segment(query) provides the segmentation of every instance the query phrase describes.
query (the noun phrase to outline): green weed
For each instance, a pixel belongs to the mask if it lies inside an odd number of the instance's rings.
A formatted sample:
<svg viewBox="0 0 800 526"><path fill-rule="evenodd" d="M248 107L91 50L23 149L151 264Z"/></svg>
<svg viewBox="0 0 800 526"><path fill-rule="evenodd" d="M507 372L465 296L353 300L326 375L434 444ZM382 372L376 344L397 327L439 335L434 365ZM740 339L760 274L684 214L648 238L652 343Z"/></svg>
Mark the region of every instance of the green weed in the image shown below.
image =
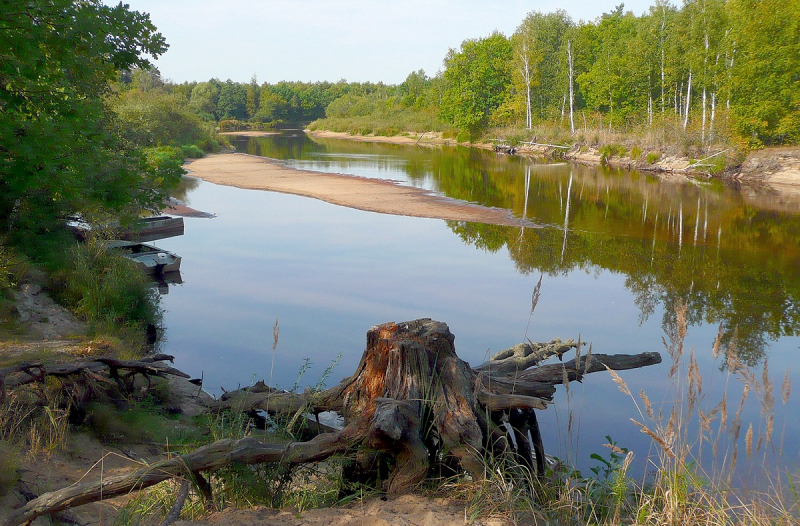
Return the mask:
<svg viewBox="0 0 800 526"><path fill-rule="evenodd" d="M661 153L659 152L651 152L647 154L646 159L647 164L651 165L657 162L661 157Z"/></svg>
<svg viewBox="0 0 800 526"><path fill-rule="evenodd" d="M20 466L20 453L16 447L8 441L0 440L0 497L6 495L16 483L19 477L18 470Z"/></svg>
<svg viewBox="0 0 800 526"><path fill-rule="evenodd" d="M105 248L101 239L91 238L85 243L74 246L70 252L70 265L65 269L55 273L52 278L54 292L57 299L69 306L97 329L114 333L129 327L139 330L147 324L158 324L161 315L158 305L159 300L157 292L149 285L149 280L137 265L120 255Z"/></svg>

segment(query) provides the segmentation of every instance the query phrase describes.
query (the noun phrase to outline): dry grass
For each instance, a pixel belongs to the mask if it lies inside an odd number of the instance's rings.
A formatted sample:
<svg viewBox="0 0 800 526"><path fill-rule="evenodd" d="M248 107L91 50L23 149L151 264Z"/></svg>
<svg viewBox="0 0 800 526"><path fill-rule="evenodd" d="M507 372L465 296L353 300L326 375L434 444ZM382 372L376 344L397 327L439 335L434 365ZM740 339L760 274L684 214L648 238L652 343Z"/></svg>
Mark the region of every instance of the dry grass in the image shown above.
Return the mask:
<svg viewBox="0 0 800 526"><path fill-rule="evenodd" d="M685 347L687 332L686 305L678 304L673 321L666 328L663 342L670 361L669 375L673 389L664 397L668 402L654 402L643 389L636 397L625 381L613 371L608 372L621 392L630 398L639 416L630 420L654 443L653 453L637 462L646 464L646 478L635 480L629 476L634 454L609 442L611 453L601 469L594 467L595 476L587 477L563 463L552 464L549 475L542 481L521 473L519 466L497 466L487 459L486 480L443 484L442 489L465 503L468 521L481 517L502 517L515 523L536 524L652 524L661 525L800 524L800 502L794 486L798 474L789 467L773 468L782 452L775 440L775 419L776 389L767 360L758 373L742 364L736 353L735 338L723 349L721 327L711 350L717 373L723 375L724 390L718 400L711 400L708 386L720 379L703 376L697 353ZM579 427L573 424L576 417L570 409L568 420L559 424L563 434L561 447L569 458L577 449ZM791 380L787 370L780 388L780 402L788 404L791 392ZM758 490L749 489L737 479L743 474L759 481ZM746 421L747 406L758 403L758 421ZM737 384L741 392L732 408L727 400ZM568 406L575 391L565 379L566 401Z"/></svg>

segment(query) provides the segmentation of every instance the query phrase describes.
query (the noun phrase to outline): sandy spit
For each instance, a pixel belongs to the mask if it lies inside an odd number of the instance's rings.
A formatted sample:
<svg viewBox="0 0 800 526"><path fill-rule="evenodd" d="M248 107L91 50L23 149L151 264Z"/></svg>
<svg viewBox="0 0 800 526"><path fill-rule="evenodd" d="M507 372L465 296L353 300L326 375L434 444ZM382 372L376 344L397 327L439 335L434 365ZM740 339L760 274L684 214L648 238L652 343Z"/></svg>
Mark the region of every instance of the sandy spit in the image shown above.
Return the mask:
<svg viewBox="0 0 800 526"><path fill-rule="evenodd" d="M530 222L514 217L507 210L487 207L441 197L420 189L402 186L392 181L299 170L287 167L272 159L241 154L214 154L193 161L185 166L190 175L209 182L246 189L266 190L314 198L333 204L361 210L396 215L513 226L533 226Z"/></svg>

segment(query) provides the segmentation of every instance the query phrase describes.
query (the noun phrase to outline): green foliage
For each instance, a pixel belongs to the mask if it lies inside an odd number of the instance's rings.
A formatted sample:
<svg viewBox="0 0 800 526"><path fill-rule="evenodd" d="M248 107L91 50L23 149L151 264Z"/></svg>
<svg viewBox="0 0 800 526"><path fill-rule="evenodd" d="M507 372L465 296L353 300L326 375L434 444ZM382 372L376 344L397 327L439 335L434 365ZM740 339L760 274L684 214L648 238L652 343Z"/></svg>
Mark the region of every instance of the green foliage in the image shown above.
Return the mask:
<svg viewBox="0 0 800 526"><path fill-rule="evenodd" d="M193 144L185 145L181 146L181 151L184 158L202 158L206 153L199 147Z"/></svg>
<svg viewBox="0 0 800 526"><path fill-rule="evenodd" d="M28 266L24 260L17 252L14 248L7 245L1 237L0 240L0 299L6 290L16 287L27 271Z"/></svg>
<svg viewBox="0 0 800 526"><path fill-rule="evenodd" d="M727 6L731 13L731 31L730 40L735 43L736 58L730 73L730 88L733 105L734 126L739 134L755 147L765 144L799 142L800 138L800 81L797 76L800 69L800 0L731 0Z"/></svg>
<svg viewBox="0 0 800 526"><path fill-rule="evenodd" d="M218 80L213 79L210 81L200 83L193 87L188 104L190 109L203 120L208 121L217 121L217 105L221 89L221 85Z"/></svg>
<svg viewBox="0 0 800 526"><path fill-rule="evenodd" d="M228 119L245 120L247 117L246 110L247 92L245 87L228 79L221 87L219 98L217 104L217 112L220 119Z"/></svg>
<svg viewBox="0 0 800 526"><path fill-rule="evenodd" d="M111 100L111 106L118 118L118 125L124 135L137 145L146 146L195 144L213 137L214 133L212 127L191 110L189 105L178 95L159 90L144 91L130 90L121 93L118 97Z"/></svg>
<svg viewBox="0 0 800 526"><path fill-rule="evenodd" d="M93 238L85 243L77 245L68 253L70 257L68 267L54 274L53 279L53 287L57 297L91 323L113 331L120 326L142 327L146 324L156 323L160 317L157 292L149 286L148 279L137 265L119 254L105 249L102 240Z"/></svg>
<svg viewBox="0 0 800 526"><path fill-rule="evenodd" d="M637 146L633 146L635 147L631 148L630 155L631 159L637 160L640 158L642 154L642 149Z"/></svg>
<svg viewBox="0 0 800 526"><path fill-rule="evenodd" d="M512 76L511 65L512 50L510 41L500 33L494 33L490 36L482 39L464 41L459 52L451 48L445 60L446 69L443 75L445 86L440 113L443 120L450 122L468 133L471 139L477 138L488 124L492 112L503 104L510 92Z"/></svg>
<svg viewBox="0 0 800 526"><path fill-rule="evenodd" d="M620 448L614 440L608 435L605 436L610 452L608 458L604 458L603 456L597 453L590 454L590 458L600 463L600 466L591 467L590 469L598 480L605 481L612 479L615 473L619 470L626 455L629 451L627 448Z"/></svg>
<svg viewBox="0 0 800 526"><path fill-rule="evenodd" d="M646 162L651 165L657 162L661 157L661 153L659 152L649 152L646 157Z"/></svg>
<svg viewBox="0 0 800 526"><path fill-rule="evenodd" d="M515 32L513 38L517 51L514 58L516 74L520 75L520 66L524 65L520 59L526 56L531 64L531 112L538 120L545 119L560 111L564 93L569 90L566 66L563 55L574 24L567 13L560 9L550 13L532 12L527 15ZM525 84L524 79L518 77L518 96L526 95L523 89Z"/></svg>
<svg viewBox="0 0 800 526"><path fill-rule="evenodd" d="M599 148L599 152L601 157L601 162L605 163L608 158L615 156L621 157L626 155L627 151L624 145L618 144L610 144L604 145Z"/></svg>
<svg viewBox="0 0 800 526"><path fill-rule="evenodd" d="M143 54L155 57L167 50L163 38L156 32L147 15L132 11L122 4L111 8L98 1L76 2L69 0L31 0L24 2L3 2L0 29L0 150L0 230L18 230L37 233L50 229L59 219L77 212L90 214L98 210L150 207L163 198L167 189L150 182L150 175L141 164L139 153L124 141L108 110L109 87L120 69L149 66Z"/></svg>
<svg viewBox="0 0 800 526"><path fill-rule="evenodd" d="M176 429L182 430L186 426L176 424L176 418L165 411L163 396L161 400L157 399L153 393L148 389L146 397L140 400L135 399L118 402L117 405L102 401L91 403L86 406L86 417L83 423L86 430L104 443L127 444L148 442L152 441L163 442L167 441L179 447L181 443L186 441L186 436L180 432L176 433ZM199 431L194 433L195 440L200 436Z"/></svg>
<svg viewBox="0 0 800 526"><path fill-rule="evenodd" d="M0 497L6 495L13 487L19 478L20 458L20 454L12 444L4 440L0 440Z"/></svg>

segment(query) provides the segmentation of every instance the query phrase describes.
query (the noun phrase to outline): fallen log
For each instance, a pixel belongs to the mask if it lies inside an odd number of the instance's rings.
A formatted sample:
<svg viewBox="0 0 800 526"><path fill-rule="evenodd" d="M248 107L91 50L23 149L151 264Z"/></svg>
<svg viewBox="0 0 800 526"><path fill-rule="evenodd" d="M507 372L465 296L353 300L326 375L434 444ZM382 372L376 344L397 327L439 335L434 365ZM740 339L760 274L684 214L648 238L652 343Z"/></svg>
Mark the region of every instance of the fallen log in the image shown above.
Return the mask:
<svg viewBox="0 0 800 526"><path fill-rule="evenodd" d="M308 441L281 445L266 443L252 437L239 440L222 440L184 455L165 460L123 476L73 486L40 496L10 515L1 525L16 525L39 516L150 486L171 478L203 480L201 472L212 472L232 463L281 463L291 465L322 460L338 453L348 453L361 471L372 470L376 458L384 457L393 468L383 489L393 496L417 485L436 467L456 465L476 479L484 477L484 458L488 455L506 455L520 462L539 475L544 473L544 451L535 410L545 409L555 390L554 385L563 381L565 371L576 380L594 370L638 367L660 362L658 353L647 353L631 358L597 355L557 365L521 370L525 364L537 364L550 355L560 357L571 348L579 348L579 342L554 340L545 344L528 344L498 353L489 362L473 369L455 354L454 337L446 324L428 319L399 323L389 323L372 327L367 334L367 345L354 374L331 389L297 394L276 391L262 384L227 393L212 408L217 411L229 410L246 411L260 409L271 414L296 415L334 410L344 417L344 429L320 434Z"/></svg>
<svg viewBox="0 0 800 526"><path fill-rule="evenodd" d="M646 352L635 355L620 355L594 354L589 357L581 356L577 365L575 359L559 364L551 364L523 371L516 375L516 379L528 382L538 382L552 385L563 384L565 371L569 381L581 381L584 375L609 369L614 370L625 370L634 369L661 363L661 357L659 353L653 352Z"/></svg>

